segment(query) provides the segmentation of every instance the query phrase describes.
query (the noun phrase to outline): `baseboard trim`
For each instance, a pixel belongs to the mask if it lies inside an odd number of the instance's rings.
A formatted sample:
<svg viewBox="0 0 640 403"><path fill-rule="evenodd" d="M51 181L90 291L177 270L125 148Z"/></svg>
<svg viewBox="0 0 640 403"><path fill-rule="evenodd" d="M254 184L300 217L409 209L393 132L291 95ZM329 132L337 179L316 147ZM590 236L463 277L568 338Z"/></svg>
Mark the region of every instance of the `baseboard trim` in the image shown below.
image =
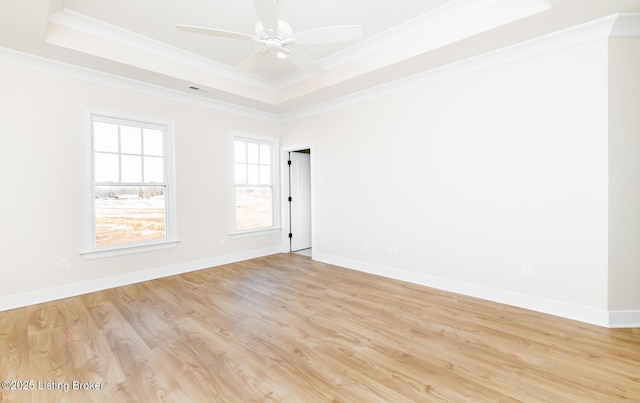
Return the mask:
<svg viewBox="0 0 640 403"><path fill-rule="evenodd" d="M640 328L640 311L609 311L609 320L608 327L613 328Z"/></svg>
<svg viewBox="0 0 640 403"><path fill-rule="evenodd" d="M455 280L413 272L396 268L330 255L314 251L314 260L372 274L473 297L543 313L604 327L636 327L640 320L640 312L611 312L578 305L562 301L533 296Z"/></svg>
<svg viewBox="0 0 640 403"><path fill-rule="evenodd" d="M265 248L181 263L100 279L92 280L60 286L24 293L0 297L0 312L8 310L61 299L128 285L194 271L280 253L280 245L272 247Z"/></svg>
<svg viewBox="0 0 640 403"><path fill-rule="evenodd" d="M640 328L640 311L604 311L556 300L549 299L438 277L326 254L314 251L314 260L372 274L500 303L609 328ZM276 246L176 264L100 279L81 282L24 293L0 297L0 312L18 308L128 285L175 275L280 253L280 247Z"/></svg>

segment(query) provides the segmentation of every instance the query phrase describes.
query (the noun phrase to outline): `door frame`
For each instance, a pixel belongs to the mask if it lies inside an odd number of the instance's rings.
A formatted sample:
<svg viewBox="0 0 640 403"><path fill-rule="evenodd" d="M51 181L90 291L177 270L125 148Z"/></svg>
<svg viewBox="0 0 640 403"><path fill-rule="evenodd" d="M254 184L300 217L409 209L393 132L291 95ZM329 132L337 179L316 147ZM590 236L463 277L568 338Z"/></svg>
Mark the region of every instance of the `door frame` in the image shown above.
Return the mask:
<svg viewBox="0 0 640 403"><path fill-rule="evenodd" d="M290 180L288 161L289 153L304 150L310 150L310 173L311 195L311 228L312 260L315 253L316 243L316 231L315 218L316 194L314 186L315 181L314 147L313 143L303 143L281 147L281 199L281 223L282 229L281 233L282 253L290 253L290 242L288 237L290 226L290 218L289 211L290 205L288 201Z"/></svg>

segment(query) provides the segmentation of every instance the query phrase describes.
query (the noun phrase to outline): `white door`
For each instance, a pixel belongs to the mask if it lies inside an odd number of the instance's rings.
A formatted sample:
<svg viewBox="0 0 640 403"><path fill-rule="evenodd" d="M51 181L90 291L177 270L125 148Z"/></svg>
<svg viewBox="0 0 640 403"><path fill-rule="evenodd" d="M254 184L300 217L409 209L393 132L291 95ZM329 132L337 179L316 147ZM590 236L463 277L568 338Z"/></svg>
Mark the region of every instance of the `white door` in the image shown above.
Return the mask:
<svg viewBox="0 0 640 403"><path fill-rule="evenodd" d="M296 251L311 248L311 180L310 153L292 152L289 153L291 162L290 167L290 229L291 251Z"/></svg>

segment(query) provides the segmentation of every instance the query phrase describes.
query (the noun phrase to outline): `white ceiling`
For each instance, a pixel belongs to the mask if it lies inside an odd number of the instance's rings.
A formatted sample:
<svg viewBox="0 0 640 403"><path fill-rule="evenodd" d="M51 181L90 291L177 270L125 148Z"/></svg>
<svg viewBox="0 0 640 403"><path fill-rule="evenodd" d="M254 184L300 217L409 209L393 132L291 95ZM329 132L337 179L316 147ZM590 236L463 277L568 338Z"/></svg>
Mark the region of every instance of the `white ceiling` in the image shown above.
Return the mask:
<svg viewBox="0 0 640 403"><path fill-rule="evenodd" d="M250 34L258 20L252 0L79 0L3 0L0 4L0 47L143 82L200 97L276 115L311 106L517 43L620 12L640 12L640 0L399 0L395 1L365 0L338 1L278 0L279 16L297 31L333 25L360 24L364 36L358 41L324 45L291 45L319 62L326 71L314 76L299 69L293 63L270 56L249 74L235 70L242 60L261 46L255 42L185 33L175 29L176 24L197 25ZM200 87L200 91L191 90L190 86Z"/></svg>

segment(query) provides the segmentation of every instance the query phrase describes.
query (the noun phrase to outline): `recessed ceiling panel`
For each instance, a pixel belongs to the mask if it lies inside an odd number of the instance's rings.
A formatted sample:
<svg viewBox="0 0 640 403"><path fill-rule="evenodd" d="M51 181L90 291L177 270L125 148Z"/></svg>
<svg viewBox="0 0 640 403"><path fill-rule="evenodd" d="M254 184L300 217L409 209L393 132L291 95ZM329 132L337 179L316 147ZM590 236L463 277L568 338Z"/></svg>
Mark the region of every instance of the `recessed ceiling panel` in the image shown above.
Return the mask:
<svg viewBox="0 0 640 403"><path fill-rule="evenodd" d="M640 2L636 0L585 1L581 0L399 0L394 2L363 0L279 0L277 4L280 19L289 24L294 33L321 27L356 24L362 28L362 37L344 42L327 44L265 43L184 32L176 28L176 23L254 35L258 18L254 1L270 7L269 0L2 0L0 4L0 55L34 55L33 63L78 67L82 78L87 71L97 72L107 83L117 77L137 88L136 84L173 95L179 90L179 99L193 99L197 102L208 102L269 116L286 114L300 108L319 108L324 103L428 71L450 66L470 58L622 13L640 13ZM321 67L321 72L314 75L299 67L306 63L299 57L277 58L274 51L281 45L302 52ZM273 49L247 73L236 68L251 54L267 46ZM191 86L204 89L195 92Z"/></svg>
<svg viewBox="0 0 640 403"><path fill-rule="evenodd" d="M176 28L176 24L193 25L249 34L253 34L258 17L252 0L183 0L179 2L172 0L64 0L65 8L104 22L235 68L250 54L260 48L260 44L247 41L180 32ZM394 2L374 2L363 0L340 1L336 0L310 1L280 0L277 4L280 18L290 24L295 32L327 26L356 24L362 26L364 40L422 14L448 1L446 0L405 0ZM253 74L270 80L274 80L298 70L297 66L289 61L270 57L257 68L252 70ZM321 60L353 44L353 42L333 44L311 45L294 45L315 60Z"/></svg>

